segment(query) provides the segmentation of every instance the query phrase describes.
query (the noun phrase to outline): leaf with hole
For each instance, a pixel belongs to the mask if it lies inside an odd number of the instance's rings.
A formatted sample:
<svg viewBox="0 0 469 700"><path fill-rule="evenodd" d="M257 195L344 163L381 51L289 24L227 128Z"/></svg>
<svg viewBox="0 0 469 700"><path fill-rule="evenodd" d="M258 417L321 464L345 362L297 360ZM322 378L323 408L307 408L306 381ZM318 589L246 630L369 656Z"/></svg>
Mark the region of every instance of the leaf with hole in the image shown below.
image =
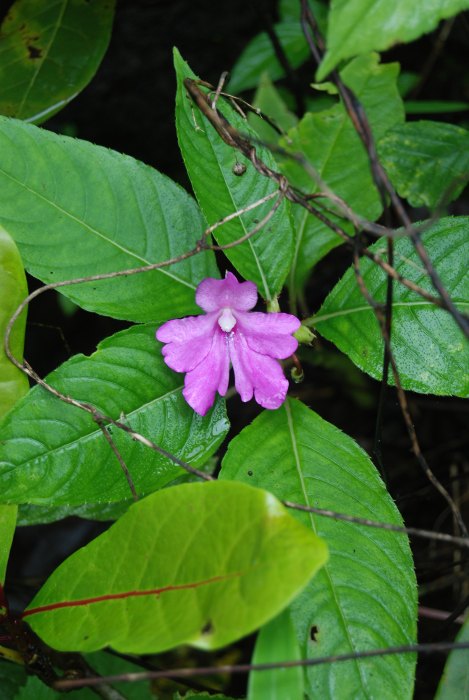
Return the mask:
<svg viewBox="0 0 469 700"><path fill-rule="evenodd" d="M179 146L197 198L207 220L210 225L279 190L274 182L258 173L249 161L236 150L225 143L212 126L190 99L183 84L184 77L195 79L194 74L175 49L174 58L178 82L176 105L176 122ZM280 291L286 277L292 257L293 235L288 203L284 200L272 217L256 235L224 252L242 276L256 283L260 294L267 300L273 299ZM233 243L249 233L272 209L275 199L271 200L215 229L214 236L220 245ZM217 105L224 117L241 133L258 138L246 122L226 101ZM269 150L256 146L257 155L273 170L278 169ZM245 165L246 169L242 175L235 175L236 163Z"/></svg>
<svg viewBox="0 0 469 700"><path fill-rule="evenodd" d="M443 395L469 396L469 346L462 332L448 312L435 306L401 284L395 283L393 295L392 326L392 347L403 388L413 391ZM356 365L376 379L381 379L384 347L380 330L373 311L361 293L353 269L349 269L326 299L319 312L307 322L349 356ZM461 312L469 311L469 278L467 274L467 262L469 251L469 217L446 217L435 223L423 222L424 231L422 235L423 244L444 286ZM409 238L401 237L395 243L395 268L399 274L435 295L432 284ZM376 301L384 303L386 296L387 274L371 261L364 258L360 264L361 275L369 292ZM378 240L371 248L375 253L386 254L386 241Z"/></svg>
<svg viewBox="0 0 469 700"><path fill-rule="evenodd" d="M17 243L26 270L46 283L141 267L176 257L193 249L202 235L205 224L194 200L179 186L155 170L132 158L87 142L58 135L18 121L0 118L0 222ZM116 318L143 322L173 318L175 307L183 315L200 312L194 301L195 286L205 277L218 275L213 253L206 251L182 262L149 272L65 287L60 291L85 309Z"/></svg>
<svg viewBox="0 0 469 700"><path fill-rule="evenodd" d="M91 81L99 66L109 43L113 21L115 0L95 0L91 3L80 0L57 0L45 3L41 0L16 0L8 11L0 29L0 114L38 123L50 117L65 106Z"/></svg>
<svg viewBox="0 0 469 700"><path fill-rule="evenodd" d="M353 0L332 0L330 9L326 41L327 51L317 73L318 80L322 80L341 60L373 50L385 50L397 43L409 42L433 30L441 19L446 19L469 7L469 0L417 0L413 4L406 0Z"/></svg>
<svg viewBox="0 0 469 700"><path fill-rule="evenodd" d="M146 436L163 449L195 467L202 465L216 450L228 431L224 400L219 398L211 412L203 418L194 413L182 396L183 378L168 368L163 360L160 344L154 340L154 325L139 325L111 336L100 343L96 352L89 357L76 355L47 377L46 381L57 390L79 401L89 403L111 418L122 421L134 430ZM88 413L74 406L66 404L38 385L12 410L3 425L0 449L0 490L2 502L54 506L117 502L131 497L129 485L120 465L98 426ZM135 441L127 434L115 427L110 427L112 438L126 464L138 494L145 494L162 487L181 474L181 469L168 458Z"/></svg>
<svg viewBox="0 0 469 700"><path fill-rule="evenodd" d="M358 214L371 220L377 219L383 209L371 175L368 155L343 105L338 103L331 108L320 112L307 113L296 127L290 130L282 145L290 152L303 154L307 161L330 189ZM376 53L356 58L342 71L341 76L346 85L352 89L364 107L375 139L381 139L387 131L404 120L403 106L397 87L398 64L381 65ZM305 210L296 205L294 210L295 222L295 249L293 262L289 275L289 287L293 292L302 290L311 269L327 252L341 243L342 239L333 231ZM322 191L321 185L316 184L305 168L292 160L285 159L281 169L292 183L309 193ZM334 211L339 212L337 203L326 199L325 203ZM337 218L331 217L351 232L351 226Z"/></svg>
<svg viewBox="0 0 469 700"><path fill-rule="evenodd" d="M469 131L451 124L428 121L417 121L403 124L390 130L379 143L379 156L393 184L400 196L406 198L413 207L425 206L433 208L453 200L459 195L469 180Z"/></svg>
<svg viewBox="0 0 469 700"><path fill-rule="evenodd" d="M22 262L17 248L13 240L0 225L0 297L1 301L0 310L0 337L2 341L0 349L0 420L24 394L28 391L29 385L26 375L14 366L6 354L3 341L10 319L28 294L27 284ZM11 331L9 345L13 355L17 360L22 361L27 313L25 309L16 321Z"/></svg>
<svg viewBox="0 0 469 700"><path fill-rule="evenodd" d="M415 642L416 631L417 593L408 539L406 535L292 510L297 518L327 542L330 552L330 560L289 607L303 658L315 658ZM223 462L220 478L244 482L270 491L280 499L391 524L402 525L402 519L370 459L353 440L298 401L290 399L275 412L265 411L231 441ZM411 699L415 659L407 654L352 661L341 664L326 664L306 669L306 690L308 697L324 700L378 698L382 700Z"/></svg>
<svg viewBox="0 0 469 700"><path fill-rule="evenodd" d="M206 483L187 484L159 491L131 506L128 512L106 532L67 559L51 576L30 604L24 616L35 632L49 645L60 650L90 651L109 646L121 652L138 654L155 653L186 643L202 649L216 649L250 633L278 613L295 597L327 559L327 549L322 540L288 514L285 508L269 493L243 484L213 481Z"/></svg>

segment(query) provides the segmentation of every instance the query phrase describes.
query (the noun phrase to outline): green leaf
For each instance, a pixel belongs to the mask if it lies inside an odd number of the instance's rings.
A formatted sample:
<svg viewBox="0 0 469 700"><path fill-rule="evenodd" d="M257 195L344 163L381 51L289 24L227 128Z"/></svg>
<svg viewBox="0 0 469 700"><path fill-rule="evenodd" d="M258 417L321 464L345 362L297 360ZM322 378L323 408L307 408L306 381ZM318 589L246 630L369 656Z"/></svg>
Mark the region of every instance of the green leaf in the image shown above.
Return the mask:
<svg viewBox="0 0 469 700"><path fill-rule="evenodd" d="M129 673L138 673L144 671L144 668L125 659L104 651L86 655L85 660L94 671L102 676L108 676L116 674ZM119 691L126 700L158 700L158 696L152 693L150 682L141 680L137 682L113 682L112 687ZM92 700L96 700L96 695L94 694ZM62 698L67 697L61 694ZM108 700L112 700L111 695Z"/></svg>
<svg viewBox="0 0 469 700"><path fill-rule="evenodd" d="M232 69L228 87L230 92L235 94L257 86L260 77L265 71L273 82L285 76L285 72L277 57L270 38L267 33L263 32L256 36L248 43ZM296 69L310 57L310 51L303 32L301 25L298 21L289 21L276 24L273 28L291 68Z"/></svg>
<svg viewBox="0 0 469 700"><path fill-rule="evenodd" d="M179 144L196 196L208 222L212 224L277 190L276 185L269 179L256 172L250 162L223 141L212 126L194 105L186 92L183 81L186 77L195 78L193 74L176 49L174 58L178 81L176 104L176 122ZM293 233L289 215L290 207L284 200L270 221L254 236L243 243L225 251L227 256L242 276L256 283L262 296L267 300L271 300L280 292L289 268L293 251ZM249 232L272 209L273 201L268 201L263 205L225 224L213 233L219 243L224 244L238 240ZM242 133L258 138L244 119L225 102L220 109L229 122ZM278 169L270 151L256 147L259 157L273 170ZM234 175L233 168L238 161L246 166L246 170L242 176Z"/></svg>
<svg viewBox="0 0 469 700"><path fill-rule="evenodd" d="M253 100L253 105L267 116L273 120L278 127L285 131L295 126L298 121L297 117L289 110L282 97L271 81L267 74L263 73L260 79L260 83ZM252 112L248 116L248 123L256 130L259 137L262 141L274 143L278 142L279 134L265 120L257 116Z"/></svg>
<svg viewBox="0 0 469 700"><path fill-rule="evenodd" d="M0 585L5 584L5 576L12 542L16 526L17 516L17 506L13 505L0 505Z"/></svg>
<svg viewBox="0 0 469 700"><path fill-rule="evenodd" d="M0 420L24 394L28 391L29 385L26 375L13 365L6 355L3 340L10 319L20 304L28 294L26 279L21 259L14 241L0 225L0 297L1 301L0 314ZM10 336L10 348L16 359L22 360L27 313L25 309L15 323Z"/></svg>
<svg viewBox="0 0 469 700"><path fill-rule="evenodd" d="M449 113L460 112L469 110L469 103L463 102L430 100L426 101L422 100L417 101L409 100L404 103L405 110L407 114L426 114Z"/></svg>
<svg viewBox="0 0 469 700"><path fill-rule="evenodd" d="M194 413L182 396L183 378L168 368L163 361L160 344L154 340L155 326L147 325L133 327L104 340L90 357L76 355L47 377L47 381L57 390L78 400L91 403L107 415L123 421L178 458L199 467L216 450L229 428L223 400L219 399L209 414L203 418ZM10 413L3 426L0 450L0 491L3 502L70 506L94 503L120 501L131 496L127 481L117 460L99 428L89 415L80 409L64 403L39 386L35 387ZM181 469L167 458L132 440L130 436L116 428L111 428L113 439L128 467L138 493L148 493L165 485L181 473Z"/></svg>
<svg viewBox="0 0 469 700"><path fill-rule="evenodd" d="M302 153L329 187L360 215L372 220L377 218L383 209L371 175L368 156L342 104L338 104L327 110L306 114L297 127L290 130L283 146L289 151ZM380 65L376 53L354 59L342 72L341 76L347 86L352 89L364 107L376 140L380 139L389 129L404 121L403 105L397 89L398 64ZM295 206L296 236L294 258L289 277L290 289L302 290L311 268L330 250L343 242L336 234L305 210ZM305 191L312 193L321 190L302 167L293 161L285 161L281 169L291 182ZM332 207L337 211L337 206L332 202Z"/></svg>
<svg viewBox="0 0 469 700"><path fill-rule="evenodd" d="M405 535L296 511L292 511L298 519L326 541L330 550L330 560L291 605L292 617L303 657L312 658L411 643L415 641L417 596L410 549ZM402 525L401 517L368 456L353 440L298 401L289 399L278 411L264 411L231 442L222 465L221 478L245 482L267 489L281 499L387 523ZM415 661L409 654L354 661L344 664L325 664L306 670L308 697L324 700L378 698L382 700L405 700L411 697Z"/></svg>
<svg viewBox="0 0 469 700"><path fill-rule="evenodd" d="M57 0L45 3L41 0L17 0L9 10L0 29L0 114L36 122L44 121L69 103L93 78L108 46L112 28L115 0L95 0L91 3L80 0Z"/></svg>
<svg viewBox="0 0 469 700"><path fill-rule="evenodd" d="M299 22L301 17L301 3L297 2L297 0L279 0L278 7L279 16L282 22L291 21L295 21ZM308 4L314 13L315 18L318 23L321 32L325 32L327 28L327 17L328 9L323 0L308 0Z"/></svg>
<svg viewBox="0 0 469 700"><path fill-rule="evenodd" d="M153 169L134 159L80 140L57 135L17 121L0 118L0 222L17 242L26 270L46 283L143 266L177 256L192 249L202 234L204 222L193 199L179 186ZM181 316L199 312L194 300L195 287L206 276L218 276L213 253L203 253L180 263L147 273L61 288L62 293L88 310L118 318L137 321L165 320L174 316L175 308Z"/></svg>
<svg viewBox="0 0 469 700"><path fill-rule="evenodd" d="M379 156L400 196L405 197L413 207L426 206L432 209L442 202L446 203L456 198L469 180L469 131L450 124L428 121L417 121L401 125L388 132L379 144Z"/></svg>
<svg viewBox="0 0 469 700"><path fill-rule="evenodd" d="M341 60L373 50L384 50L399 42L409 42L433 30L441 19L445 19L469 7L469 0L417 0L413 4L406 0L350 0L332 0L329 16L327 39L327 52L318 70L318 80L322 80Z"/></svg>
<svg viewBox="0 0 469 700"><path fill-rule="evenodd" d="M469 392L469 346L461 331L447 311L440 309L400 284L394 284L392 327L392 346L403 388L419 392L446 395L468 396ZM307 325L314 326L322 336L335 343L356 365L376 379L381 379L384 347L379 327L372 310L360 292L353 269L349 269L326 299L318 313L307 321ZM446 289L460 310L467 313L469 309L469 279L467 275L468 237L469 217L446 217L435 223L422 223L428 227L422 235L423 243ZM405 237L395 241L395 268L400 274L433 294L434 289L409 239ZM384 303L386 296L386 274L371 261L362 259L360 267L364 282L374 299ZM386 243L379 239L371 248L374 252L385 253Z"/></svg>
<svg viewBox="0 0 469 700"><path fill-rule="evenodd" d="M60 650L90 651L108 646L125 653L155 653L186 643L204 649L219 648L253 631L285 607L327 559L327 549L323 542L288 514L282 505L269 493L241 484L212 481L178 486L155 493L132 506L126 514L105 533L71 556L51 576L29 606L24 616L35 632L48 644Z"/></svg>
<svg viewBox="0 0 469 700"><path fill-rule="evenodd" d="M273 663L285 661L294 661L302 659L296 634L291 619L290 611L286 610L262 627L258 635L252 660L253 664ZM271 671L251 672L249 678L247 700L304 700L304 675L302 667L288 669L280 668Z"/></svg>
<svg viewBox="0 0 469 700"><path fill-rule="evenodd" d="M434 700L467 700L469 697L469 650L460 650L456 649L451 651L446 662L444 671ZM456 638L455 642L469 642L469 618L468 616Z"/></svg>

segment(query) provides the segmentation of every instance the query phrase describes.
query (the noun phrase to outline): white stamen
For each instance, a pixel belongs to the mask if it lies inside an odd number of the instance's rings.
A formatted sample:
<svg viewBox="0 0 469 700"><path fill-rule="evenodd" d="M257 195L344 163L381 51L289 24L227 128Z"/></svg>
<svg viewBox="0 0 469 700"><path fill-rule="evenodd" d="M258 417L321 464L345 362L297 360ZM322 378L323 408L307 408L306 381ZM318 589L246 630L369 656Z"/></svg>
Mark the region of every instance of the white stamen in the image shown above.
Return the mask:
<svg viewBox="0 0 469 700"><path fill-rule="evenodd" d="M232 330L236 324L236 319L233 314L230 308L225 307L220 315L218 319L218 323L220 327L223 331L228 333L232 331Z"/></svg>

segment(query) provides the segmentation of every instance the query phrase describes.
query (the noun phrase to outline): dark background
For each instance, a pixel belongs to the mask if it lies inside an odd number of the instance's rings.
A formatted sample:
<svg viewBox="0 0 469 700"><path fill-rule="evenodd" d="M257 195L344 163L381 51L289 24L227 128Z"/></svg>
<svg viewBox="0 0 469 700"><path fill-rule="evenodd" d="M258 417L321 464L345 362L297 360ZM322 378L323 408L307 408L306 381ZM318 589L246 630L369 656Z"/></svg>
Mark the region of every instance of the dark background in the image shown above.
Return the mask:
<svg viewBox="0 0 469 700"><path fill-rule="evenodd" d="M176 45L196 73L214 84L223 70L229 70L249 39L265 27L267 19L276 20L276 2L223 1L219 2L178 0L171 2L143 0L119 1L111 45L94 81L68 107L44 126L51 129L70 134L131 155L151 165L190 189L178 149L173 118L176 82L172 65L172 47ZM318 339L313 364L305 364L306 381L292 390L318 413L356 439L367 451L372 452L379 385L353 368L333 347ZM412 454L393 389L388 392L382 435L385 479L408 525L456 533L445 503L426 480ZM424 453L436 474L453 496L460 499L467 517L469 464L467 457L467 405L459 400L409 394L410 405ZM38 372L43 375L77 352L91 353L101 339L128 324L77 310L70 316L64 313L56 295L49 294L32 303L29 316L26 356ZM21 529L16 535L9 575L9 586L17 606L24 605L51 570L69 553L98 533L102 526L71 518L57 524ZM418 98L469 101L469 77L465 69L469 34L467 18L457 18L442 52L430 66L437 39L437 32L410 45L397 47L384 55L383 60L400 60L405 69L428 74L419 90ZM418 539L412 541L421 594L421 606L461 615L468 602L467 551ZM339 247L320 263L308 288L308 308L314 311L351 260L348 251ZM442 657L423 658L419 664L416 698L432 698L444 663ZM425 612L420 619L419 642L453 640L458 624L429 618ZM254 404L244 406L235 398L229 406L234 433L251 420L258 412ZM305 95L313 78L314 65L311 61L298 72ZM469 113L428 116L465 125ZM467 213L469 209L466 193L453 213ZM242 680L237 679L230 692L243 693ZM243 653L248 661L251 645L248 641ZM325 356L332 359L333 367L325 367ZM4 3L1 14L12 3ZM31 289L38 284L31 279Z"/></svg>

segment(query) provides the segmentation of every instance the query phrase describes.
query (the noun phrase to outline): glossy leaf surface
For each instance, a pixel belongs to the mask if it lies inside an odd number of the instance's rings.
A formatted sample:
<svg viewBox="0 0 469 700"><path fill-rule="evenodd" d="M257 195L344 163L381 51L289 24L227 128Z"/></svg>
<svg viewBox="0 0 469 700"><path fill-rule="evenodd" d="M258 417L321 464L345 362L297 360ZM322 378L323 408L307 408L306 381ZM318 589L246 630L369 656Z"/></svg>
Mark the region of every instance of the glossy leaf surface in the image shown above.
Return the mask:
<svg viewBox="0 0 469 700"><path fill-rule="evenodd" d="M195 466L201 465L217 448L229 429L223 400L219 399L210 413L203 418L194 413L182 396L183 378L168 368L163 361L161 346L154 340L155 326L142 324L105 339L91 357L79 355L73 357L47 378L48 382L59 391L78 400L91 403L105 414L123 421L164 449ZM3 502L54 505L75 505L119 501L131 497L127 481L117 460L97 425L88 414L78 408L64 403L40 387L35 387L10 413L3 426L0 450L0 491ZM181 473L181 469L167 458L132 440L130 436L115 428L111 428L113 438L130 472L138 493L148 493L165 485Z"/></svg>
<svg viewBox="0 0 469 700"><path fill-rule="evenodd" d="M0 118L0 222L15 240L27 271L46 283L138 267L172 258L192 249L202 234L204 223L196 204L182 188L153 169L132 158L87 142L58 135L18 121ZM173 316L175 307L183 315L199 312L194 300L195 287L205 276L218 276L213 254L206 252L172 266L142 274L61 288L61 292L88 310L118 318L136 321L165 320Z"/></svg>
<svg viewBox="0 0 469 700"><path fill-rule="evenodd" d="M292 511L298 519L327 542L330 550L330 560L291 605L292 616L302 653L307 659L408 643L415 641L416 623L416 588L411 555L406 536L320 516ZM402 520L375 468L365 453L353 440L298 401L289 400L275 412L264 411L231 442L222 466L221 478L245 482L267 489L281 499L387 523L401 524ZM326 664L306 670L308 697L324 700L378 698L382 700L409 699L412 694L414 660L409 654L340 664Z"/></svg>
<svg viewBox="0 0 469 700"><path fill-rule="evenodd" d="M3 339L10 319L28 293L27 284L22 262L17 248L14 242L4 229L0 226L0 351L0 420L24 394L28 391L29 385L26 375L13 365L5 353ZM13 327L10 337L10 348L15 358L21 361L23 354L26 320L27 313L25 309Z"/></svg>
<svg viewBox="0 0 469 700"><path fill-rule="evenodd" d="M90 3L83 0L56 0L45 2L41 0L17 0L8 11L0 29L0 114L38 123L50 117L71 101L90 81L96 72L109 43L114 13L115 0L94 0Z"/></svg>
<svg viewBox="0 0 469 700"><path fill-rule="evenodd" d="M469 396L469 346L463 334L450 315L400 284L395 284L393 297L392 346L403 387L414 391L444 395ZM333 342L362 369L377 379L381 378L383 355L383 341L374 313L360 292L353 269L349 269L329 295L318 313L310 320L319 333ZM460 310L467 313L469 309L469 278L467 274L467 262L469 251L469 217L447 217L433 224L422 234L423 243L445 287ZM399 273L434 294L434 289L409 239L400 237L395 243L395 267ZM362 259L360 267L364 282L374 299L384 303L386 291L386 274L371 261ZM384 252L386 244L379 240L371 248L376 252Z"/></svg>
<svg viewBox="0 0 469 700"><path fill-rule="evenodd" d="M321 179L358 214L372 220L380 215L382 206L371 176L368 156L342 104L338 104L322 112L307 113L296 127L289 131L288 135L291 145L285 140L283 144L288 150L303 153ZM403 104L396 85L398 64L379 65L377 54L371 54L354 60L342 71L341 76L347 86L352 89L364 107L376 141L390 129L404 120ZM295 248L293 264L289 276L289 288L301 290L312 267L330 250L342 242L341 238L303 208L295 207ZM282 165L282 170L291 182L306 192L313 192L322 190L302 167L290 160L286 160ZM332 209L338 211L337 205L332 203Z"/></svg>
<svg viewBox="0 0 469 700"><path fill-rule="evenodd" d="M246 159L230 146L226 144L190 99L182 82L185 77L196 78L175 49L175 64L178 81L176 104L176 122L179 146L198 201L208 222L212 224L227 216L248 206L277 190L275 184L269 179L260 175ZM224 252L242 276L256 283L260 294L266 299L271 299L279 293L288 272L293 252L293 235L287 202L283 201L270 221L255 236ZM239 240L255 227L258 222L269 213L273 204L272 200L228 222L213 232L218 244L225 244ZM227 104L217 104L223 115L242 133L256 136L245 120ZM273 170L278 169L270 152L257 146L258 156ZM240 177L232 171L236 163L246 165L246 171Z"/></svg>
<svg viewBox="0 0 469 700"><path fill-rule="evenodd" d="M379 144L379 156L399 194L408 200L413 207L426 206L434 209L438 204L450 202L459 195L469 179L469 131L451 124L428 121L417 121L404 124L388 132Z"/></svg>
<svg viewBox="0 0 469 700"><path fill-rule="evenodd" d="M469 7L469 0L416 0L412 4L405 0L343 0L332 0L330 9L326 44L328 50L318 71L318 79L323 79L343 59L373 50L384 50L399 42L409 42L433 30L441 19L447 18Z"/></svg>
<svg viewBox="0 0 469 700"><path fill-rule="evenodd" d="M206 483L188 484L157 492L133 505L126 514L105 533L71 556L51 576L26 610L26 619L38 635L53 648L91 651L108 645L119 651L138 654L158 652L186 643L204 649L221 647L253 631L285 607L327 559L327 548L321 540L288 514L282 505L269 493L241 484L213 481Z"/></svg>
<svg viewBox="0 0 469 700"><path fill-rule="evenodd" d="M251 663L258 664L301 660L301 655L295 630L291 618L289 610L285 611L262 627L257 638ZM301 667L288 669L282 668L259 672L251 671L249 677L247 700L304 700L304 673Z"/></svg>

